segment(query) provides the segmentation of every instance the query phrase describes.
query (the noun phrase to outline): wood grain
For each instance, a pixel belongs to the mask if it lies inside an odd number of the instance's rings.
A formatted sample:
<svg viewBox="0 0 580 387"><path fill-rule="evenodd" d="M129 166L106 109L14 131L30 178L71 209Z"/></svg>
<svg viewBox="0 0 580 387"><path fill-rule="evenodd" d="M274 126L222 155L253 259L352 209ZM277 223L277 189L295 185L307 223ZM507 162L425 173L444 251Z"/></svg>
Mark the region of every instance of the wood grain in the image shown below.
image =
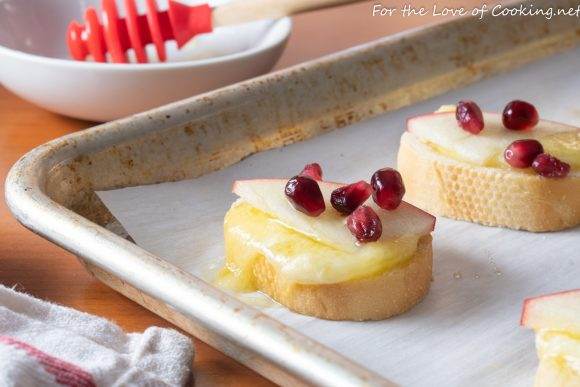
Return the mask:
<svg viewBox="0 0 580 387"><path fill-rule="evenodd" d="M88 274L74 256L20 226L10 214L3 200L0 203L0 283L48 300L105 317L115 322L127 331L141 331L152 325L172 327L169 323L107 287ZM382 18L371 17L372 2L368 2L299 16L294 21L294 30L286 51L276 67L278 69L425 23L442 20L431 17L410 17L404 19L398 16ZM4 193L4 180L12 164L27 151L54 138L92 126L92 123L75 120L53 114L24 101L0 86L0 188ZM195 339L197 354L193 365L196 385L245 386L266 386L272 383L200 341ZM480 2L470 0L463 3L474 5ZM424 1L412 3L428 5L433 3ZM400 5L403 1L397 1L389 6Z"/></svg>
<svg viewBox="0 0 580 387"><path fill-rule="evenodd" d="M104 285L87 273L74 256L25 229L14 220L2 199L0 203L0 283L31 294L35 296L107 318L115 322L127 331L142 331L152 325L172 327L169 323ZM5 177L11 165L28 150L49 140L92 125L94 124L70 119L47 112L18 98L4 89L0 87L0 184L3 193ZM270 386L270 382L200 341L195 339L197 353L194 364L195 385L239 385Z"/></svg>

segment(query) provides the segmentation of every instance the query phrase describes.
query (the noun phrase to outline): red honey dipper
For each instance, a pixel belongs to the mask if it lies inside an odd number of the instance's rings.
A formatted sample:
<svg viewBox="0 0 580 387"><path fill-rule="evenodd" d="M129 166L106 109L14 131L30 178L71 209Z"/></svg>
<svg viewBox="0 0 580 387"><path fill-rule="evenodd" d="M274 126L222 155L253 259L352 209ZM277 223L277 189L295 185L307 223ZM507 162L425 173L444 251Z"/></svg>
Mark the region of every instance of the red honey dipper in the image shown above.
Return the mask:
<svg viewBox="0 0 580 387"><path fill-rule="evenodd" d="M364 0L236 0L212 9L208 4L188 6L172 0L168 2L169 6L166 11L159 11L155 0L146 0L146 15L138 15L135 0L124 0L126 16L120 19L115 0L102 0L102 21L100 21L96 10L90 6L84 13L85 26L73 21L69 24L67 32L67 43L72 59L83 61L90 55L97 62L105 62L109 60L115 63L128 63L126 51L132 48L139 63L148 63L145 47L148 44L154 44L160 61L166 61L165 41L175 40L179 49L197 34L212 32L214 26L218 27L268 18L278 18L312 10Z"/></svg>
<svg viewBox="0 0 580 387"><path fill-rule="evenodd" d="M146 0L147 11L145 15L138 15L135 0L125 0L126 18L120 18L115 0L102 0L102 25L99 21L96 10L91 7L86 10L84 16L86 24L84 26L75 21L70 23L67 32L67 42L72 58L82 61L90 54L96 62L107 62L106 53L110 54L111 61L115 63L127 63L126 50L133 48L138 63L146 63L148 60L144 46L153 42L160 61L166 61L165 41L175 40L179 49L195 35L212 31L211 8L206 4L191 7L172 0L169 0L169 7L167 11L158 11L156 0Z"/></svg>

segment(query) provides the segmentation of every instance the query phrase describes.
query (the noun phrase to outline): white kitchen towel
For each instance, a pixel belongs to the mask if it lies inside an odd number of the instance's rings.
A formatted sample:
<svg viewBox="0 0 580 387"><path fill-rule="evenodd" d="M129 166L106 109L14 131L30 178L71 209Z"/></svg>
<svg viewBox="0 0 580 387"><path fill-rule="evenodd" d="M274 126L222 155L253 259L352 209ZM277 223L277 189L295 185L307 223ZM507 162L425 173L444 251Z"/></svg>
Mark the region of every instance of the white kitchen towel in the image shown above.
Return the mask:
<svg viewBox="0 0 580 387"><path fill-rule="evenodd" d="M105 319L39 300L0 285L0 386L153 386L179 386L188 382L193 354L193 345L187 337L173 330L155 327L148 328L141 334L126 334L119 327Z"/></svg>

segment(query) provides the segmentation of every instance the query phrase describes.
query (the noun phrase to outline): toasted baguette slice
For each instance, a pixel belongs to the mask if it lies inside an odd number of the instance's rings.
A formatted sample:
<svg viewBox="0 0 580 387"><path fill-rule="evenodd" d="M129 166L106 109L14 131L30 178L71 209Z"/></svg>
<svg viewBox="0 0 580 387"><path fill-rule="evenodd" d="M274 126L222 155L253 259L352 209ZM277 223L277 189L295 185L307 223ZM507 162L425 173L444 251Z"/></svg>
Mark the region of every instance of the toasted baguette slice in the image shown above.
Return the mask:
<svg viewBox="0 0 580 387"><path fill-rule="evenodd" d="M442 155L420 141L411 133L406 132L402 135L398 156L398 169L402 175L406 190L405 200L431 213L457 219L470 221L492 226L500 226L537 232L554 231L580 225L580 176L577 172L572 172L564 179L551 179L515 170L484 167L480 167L453 159Z"/></svg>
<svg viewBox="0 0 580 387"><path fill-rule="evenodd" d="M300 284L285 278L267 258L262 256L254 262L253 268L254 282L257 288L291 310L303 314L330 320L351 320L355 321L372 320L381 320L405 312L421 301L429 290L432 277L432 239L429 234L420 238L415 254L402 264L376 276L360 279L330 284Z"/></svg>

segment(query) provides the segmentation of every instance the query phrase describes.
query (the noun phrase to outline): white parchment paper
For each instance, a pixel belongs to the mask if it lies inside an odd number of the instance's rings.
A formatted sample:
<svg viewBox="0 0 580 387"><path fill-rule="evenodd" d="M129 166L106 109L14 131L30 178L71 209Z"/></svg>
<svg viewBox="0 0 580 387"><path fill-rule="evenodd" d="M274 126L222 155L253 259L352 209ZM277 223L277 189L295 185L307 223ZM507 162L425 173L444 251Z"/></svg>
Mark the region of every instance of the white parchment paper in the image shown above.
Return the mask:
<svg viewBox="0 0 580 387"><path fill-rule="evenodd" d="M277 306L264 308L265 312L395 382L407 386L531 386L536 365L533 333L518 326L523 298L580 286L580 228L560 232L537 234L483 226L439 217L434 235L434 280L432 290L422 303L406 314L382 322L331 322L299 315ZM541 117L580 126L580 50L577 49L399 111L386 114L301 143L255 155L229 168L194 180L100 192L99 196L140 246L197 275L206 276L223 261L223 216L235 198L229 191L235 179L288 177L298 172L306 162L319 161L328 180L347 182L369 178L373 171L383 166L395 166L399 139L407 117L435 110L442 104L452 104L461 99L475 99L485 110L500 111L508 100L525 99L538 106Z"/></svg>

